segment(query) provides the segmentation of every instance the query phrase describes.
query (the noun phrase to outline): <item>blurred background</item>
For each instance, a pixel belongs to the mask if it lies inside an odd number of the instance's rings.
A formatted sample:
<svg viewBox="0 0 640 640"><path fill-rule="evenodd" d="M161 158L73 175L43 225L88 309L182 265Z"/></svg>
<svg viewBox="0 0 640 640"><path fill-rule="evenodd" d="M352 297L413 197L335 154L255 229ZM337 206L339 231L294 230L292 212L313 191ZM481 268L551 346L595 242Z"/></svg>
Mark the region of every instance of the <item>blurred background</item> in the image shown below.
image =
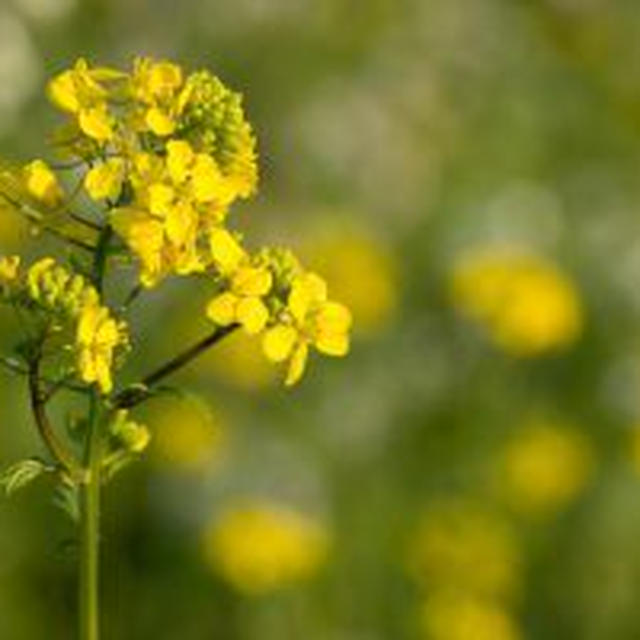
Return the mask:
<svg viewBox="0 0 640 640"><path fill-rule="evenodd" d="M43 97L44 81L82 55L104 64L125 65L137 54L172 58L191 68L208 67L245 96L245 106L259 138L262 183L258 197L233 213L252 243L277 241L296 247L305 261L327 275L335 298L348 302L355 314L355 345L346 361L315 359L300 387L286 391L254 343L235 336L171 380L188 393L150 402L135 415L153 430L153 441L143 463L126 470L107 489L103 531L105 639L264 640L629 640L640 637L640 108L640 13L637 0L143 0L0 0L0 153L20 163L42 154L45 134L57 118ZM0 638L66 640L75 636L75 547L72 524L51 502L51 489L42 481L0 505ZM176 282L146 296L135 319L139 352L124 372L129 381L205 333L204 292ZM0 462L3 466L33 453L37 445L29 418L24 381L0 372ZM38 255L44 247L14 218L0 218L0 247ZM0 340L8 348L14 337L5 327ZM67 418L74 408L59 406L58 420Z"/></svg>

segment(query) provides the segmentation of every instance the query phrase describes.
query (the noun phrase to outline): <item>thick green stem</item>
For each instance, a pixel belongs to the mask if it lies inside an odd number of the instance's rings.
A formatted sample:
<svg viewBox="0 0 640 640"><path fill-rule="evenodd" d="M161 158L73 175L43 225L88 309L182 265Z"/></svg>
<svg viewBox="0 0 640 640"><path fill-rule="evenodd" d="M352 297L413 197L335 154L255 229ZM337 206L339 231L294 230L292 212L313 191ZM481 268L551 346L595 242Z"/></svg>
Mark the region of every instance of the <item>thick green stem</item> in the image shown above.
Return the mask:
<svg viewBox="0 0 640 640"><path fill-rule="evenodd" d="M102 427L97 394L94 393L91 400L84 460L87 474L80 488L80 568L79 591L80 623L80 640L99 640L99 564L100 486Z"/></svg>

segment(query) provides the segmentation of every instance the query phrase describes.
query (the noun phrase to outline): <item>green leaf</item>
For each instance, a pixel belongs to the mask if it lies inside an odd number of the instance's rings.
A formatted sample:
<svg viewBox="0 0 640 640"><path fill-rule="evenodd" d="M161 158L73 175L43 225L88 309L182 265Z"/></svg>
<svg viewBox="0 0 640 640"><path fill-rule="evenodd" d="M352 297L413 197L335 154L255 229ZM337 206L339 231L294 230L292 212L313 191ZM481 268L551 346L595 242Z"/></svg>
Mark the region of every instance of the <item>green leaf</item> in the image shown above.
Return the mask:
<svg viewBox="0 0 640 640"><path fill-rule="evenodd" d="M68 483L60 483L56 489L53 499L54 504L65 512L71 519L74 523L78 523L80 518L80 511L79 494L77 485Z"/></svg>
<svg viewBox="0 0 640 640"><path fill-rule="evenodd" d="M36 458L31 458L19 462L12 465L3 472L0 476L0 486L3 486L7 495L11 495L18 490L24 487L44 473L50 471L50 468L40 460Z"/></svg>

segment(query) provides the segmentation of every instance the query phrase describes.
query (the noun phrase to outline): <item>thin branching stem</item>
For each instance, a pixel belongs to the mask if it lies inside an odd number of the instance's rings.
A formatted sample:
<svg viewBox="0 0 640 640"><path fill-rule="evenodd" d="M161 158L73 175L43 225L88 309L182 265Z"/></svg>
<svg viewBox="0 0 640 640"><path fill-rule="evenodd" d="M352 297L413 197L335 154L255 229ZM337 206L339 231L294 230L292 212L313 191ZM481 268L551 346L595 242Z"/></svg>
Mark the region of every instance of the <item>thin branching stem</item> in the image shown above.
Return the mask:
<svg viewBox="0 0 640 640"><path fill-rule="evenodd" d="M163 364L146 376L141 382L122 391L114 397L113 404L115 408L131 408L146 400L153 392L153 387L170 375L181 369L237 329L238 325L234 324L226 327L219 327L210 334Z"/></svg>
<svg viewBox="0 0 640 640"><path fill-rule="evenodd" d="M72 453L58 437L55 432L45 409L47 398L41 387L40 368L41 356L38 352L31 360L27 373L31 408L38 431L48 450L56 462L73 477L79 471L79 465Z"/></svg>

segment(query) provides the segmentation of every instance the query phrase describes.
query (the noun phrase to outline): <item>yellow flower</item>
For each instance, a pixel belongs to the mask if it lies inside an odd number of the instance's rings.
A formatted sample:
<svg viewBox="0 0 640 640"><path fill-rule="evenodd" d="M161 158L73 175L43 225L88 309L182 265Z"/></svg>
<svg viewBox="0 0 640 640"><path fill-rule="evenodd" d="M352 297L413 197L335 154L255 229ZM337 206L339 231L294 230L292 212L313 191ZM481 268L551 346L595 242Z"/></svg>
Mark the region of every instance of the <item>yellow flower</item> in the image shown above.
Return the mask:
<svg viewBox="0 0 640 640"><path fill-rule="evenodd" d="M485 325L495 343L510 354L523 357L534 356L573 344L581 333L583 321L582 305L573 283L552 264L541 257L514 249L498 249L478 252L461 261L454 269L451 286L454 302L461 311Z"/></svg>
<svg viewBox="0 0 640 640"><path fill-rule="evenodd" d="M445 591L436 593L427 598L420 613L421 627L427 640L520 640L521 634L513 617L502 607L494 602L485 600L463 593Z"/></svg>
<svg viewBox="0 0 640 640"><path fill-rule="evenodd" d="M224 275L230 275L238 269L241 263L247 261L247 254L239 243L229 231L222 228L216 227L211 230L209 234L209 245L211 256L217 269Z"/></svg>
<svg viewBox="0 0 640 640"><path fill-rule="evenodd" d="M565 506L579 495L588 481L593 465L593 454L584 436L575 430L562 425L541 421L535 421L520 428L507 444L502 455L498 480L501 492L514 510L531 516L542 516L552 514Z"/></svg>
<svg viewBox="0 0 640 640"><path fill-rule="evenodd" d="M30 195L44 204L49 207L54 207L60 204L64 198L64 192L61 187L55 174L45 162L41 160L35 160L24 167L24 176L26 188Z"/></svg>
<svg viewBox="0 0 640 640"><path fill-rule="evenodd" d="M4 256L0 258L0 283L6 285L16 280L21 260L19 256Z"/></svg>
<svg viewBox="0 0 640 640"><path fill-rule="evenodd" d="M260 595L308 579L314 575L325 560L328 548L328 537L326 532L317 522L286 507L262 501L253 501L228 510L212 521L205 531L203 537L203 546L206 559L211 568L218 572L236 589L248 595Z"/></svg>
<svg viewBox="0 0 640 640"><path fill-rule="evenodd" d="M145 419L154 432L154 441L151 451L156 461L178 470L191 472L206 471L219 457L223 448L226 426L222 418L200 399L192 397L165 397L152 400L146 408Z"/></svg>
<svg viewBox="0 0 640 640"><path fill-rule="evenodd" d="M52 102L61 109L76 116L79 127L87 136L100 142L105 142L111 140L114 134L113 126L114 120L108 110L107 103L108 91L103 84L123 78L123 74L114 70L103 68L91 69L85 59L79 59L73 68L58 75L48 85L48 95Z"/></svg>
<svg viewBox="0 0 640 640"><path fill-rule="evenodd" d="M75 357L75 367L80 379L87 384L96 383L103 393L108 393L112 390L111 370L114 360L115 348L126 344L125 326L112 317L108 308L101 305L98 293L94 287L86 282L83 276L76 274L57 264L53 258L46 257L33 264L28 270L22 285L26 294L34 301L54 314L57 319L75 322L75 341L72 347Z"/></svg>
<svg viewBox="0 0 640 640"><path fill-rule="evenodd" d="M113 386L111 375L114 348L121 342L121 332L117 322L110 315L108 309L97 304L87 304L82 308L78 321L76 337L76 343L78 351L77 358L78 371L82 380L87 383L97 383L102 393L109 393Z"/></svg>
<svg viewBox="0 0 640 640"><path fill-rule="evenodd" d="M140 282L147 287L153 287L165 275L168 269L164 259L164 227L161 222L151 217L147 212L128 208L120 208L111 213L110 220L115 230L125 241L131 250L139 259L141 263Z"/></svg>
<svg viewBox="0 0 640 640"><path fill-rule="evenodd" d="M134 98L145 106L142 122L145 128L160 137L165 137L174 133L177 125L177 119L181 112L187 97L183 92L178 92L183 84L182 70L178 65L165 61L156 62L147 58L140 58L135 61L133 75L131 79L131 88Z"/></svg>
<svg viewBox="0 0 640 640"><path fill-rule="evenodd" d="M430 588L444 588L490 598L510 598L519 590L520 562L520 552L513 532L504 518L477 505L460 500L453 500L434 506L425 513L418 527L409 550L408 567L413 576L423 585Z"/></svg>
<svg viewBox="0 0 640 640"><path fill-rule="evenodd" d="M227 326L236 322L243 326L248 333L253 335L262 331L269 320L269 311L262 299L270 290L272 286L272 276L268 269L261 267L244 266L237 269L230 279L229 290L215 297L207 306L207 316L215 323L221 326Z"/></svg>
<svg viewBox="0 0 640 640"><path fill-rule="evenodd" d="M91 198L97 201L107 199L116 200L120 192L125 174L125 161L119 158L112 158L104 162L97 165L87 172L84 183L85 188Z"/></svg>
<svg viewBox="0 0 640 640"><path fill-rule="evenodd" d="M340 357L346 355L349 349L349 331L352 323L351 314L344 305L327 300L327 288L325 282L314 273L306 273L293 280L287 303L288 315L286 319L266 331L263 340L264 352L268 359L274 362L283 362L288 360L288 370L285 382L287 386L293 385L302 377L308 356L309 345L313 345L321 352L327 355Z"/></svg>

